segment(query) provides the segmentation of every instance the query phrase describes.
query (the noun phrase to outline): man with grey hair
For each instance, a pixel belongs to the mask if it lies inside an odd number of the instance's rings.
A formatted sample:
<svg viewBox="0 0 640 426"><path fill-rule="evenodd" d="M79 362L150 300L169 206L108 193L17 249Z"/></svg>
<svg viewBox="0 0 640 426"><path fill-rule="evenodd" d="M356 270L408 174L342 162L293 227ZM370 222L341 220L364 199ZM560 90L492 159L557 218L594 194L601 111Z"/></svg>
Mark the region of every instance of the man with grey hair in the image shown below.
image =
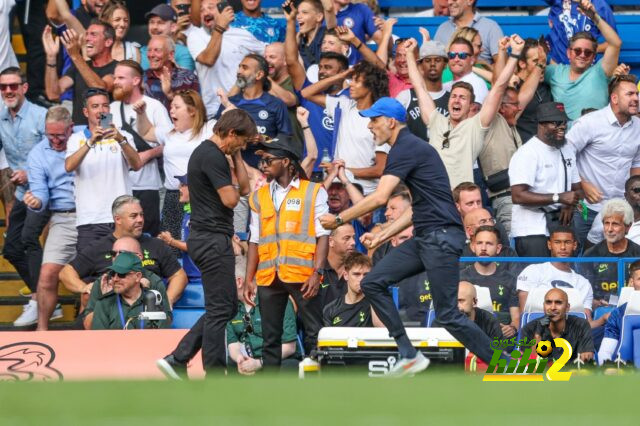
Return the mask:
<svg viewBox="0 0 640 426"><path fill-rule="evenodd" d="M144 95L145 95L160 101L168 111L174 94L180 91L190 89L200 92L200 86L198 78L192 70L178 66L172 60L176 46L172 38L166 35L153 35L149 41L147 48L147 57L149 64L149 68L144 71L143 84Z"/></svg>
<svg viewBox="0 0 640 426"><path fill-rule="evenodd" d="M144 267L167 281L169 301L173 303L178 300L188 281L186 274L178 262L174 254L162 240L143 234L144 216L142 208L138 199L129 195L123 195L116 198L112 206L112 211L115 228L113 232L95 242L84 250L80 251L75 259L63 268L60 274L60 279L68 290L78 293L90 293L93 281L104 273L111 264L113 256L118 255L111 250L115 241L126 236L136 238L139 242L143 252L142 263Z"/></svg>
<svg viewBox="0 0 640 426"><path fill-rule="evenodd" d="M14 322L14 326L26 326L38 322L38 330L48 330L48 320L62 317L61 307L57 305L58 275L63 266L75 257L77 237L75 205L73 185L74 174L66 171L64 167L64 161L67 142L72 132L73 124L69 110L60 106L54 106L48 110L45 119L45 138L30 151L27 161L27 169L29 188L22 199L28 209L27 214L51 215L49 223L49 230L42 257L36 288L32 288L32 298L20 317Z"/></svg>
<svg viewBox="0 0 640 426"><path fill-rule="evenodd" d="M601 213L605 239L588 250L584 253L585 257L640 258L640 246L627 238L626 235L634 221L634 214L633 209L628 202L620 198L615 198L608 201L604 206ZM585 274L593 286L594 296L594 307L612 305L617 304L617 298L619 287L625 284L618 282L616 262L608 263L587 264Z"/></svg>

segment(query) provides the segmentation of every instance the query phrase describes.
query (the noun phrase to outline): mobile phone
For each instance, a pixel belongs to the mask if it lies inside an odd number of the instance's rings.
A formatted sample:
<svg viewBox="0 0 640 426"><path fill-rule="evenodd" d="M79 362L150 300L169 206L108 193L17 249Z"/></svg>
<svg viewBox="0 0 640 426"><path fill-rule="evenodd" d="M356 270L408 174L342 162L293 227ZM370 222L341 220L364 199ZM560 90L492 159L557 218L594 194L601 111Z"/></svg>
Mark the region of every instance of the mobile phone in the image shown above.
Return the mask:
<svg viewBox="0 0 640 426"><path fill-rule="evenodd" d="M222 11L230 5L227 0L223 0L218 3L217 8L220 13L222 13Z"/></svg>
<svg viewBox="0 0 640 426"><path fill-rule="evenodd" d="M287 5L283 7L283 10L288 14L290 14L292 11L290 3L288 4Z"/></svg>
<svg viewBox="0 0 640 426"><path fill-rule="evenodd" d="M178 10L177 14L178 16L182 16L189 15L190 13L190 4L178 4L180 5L176 5L176 7Z"/></svg>
<svg viewBox="0 0 640 426"><path fill-rule="evenodd" d="M101 128L106 129L110 127L112 123L112 117L113 117L111 113L102 113L100 117L100 124L99 124Z"/></svg>

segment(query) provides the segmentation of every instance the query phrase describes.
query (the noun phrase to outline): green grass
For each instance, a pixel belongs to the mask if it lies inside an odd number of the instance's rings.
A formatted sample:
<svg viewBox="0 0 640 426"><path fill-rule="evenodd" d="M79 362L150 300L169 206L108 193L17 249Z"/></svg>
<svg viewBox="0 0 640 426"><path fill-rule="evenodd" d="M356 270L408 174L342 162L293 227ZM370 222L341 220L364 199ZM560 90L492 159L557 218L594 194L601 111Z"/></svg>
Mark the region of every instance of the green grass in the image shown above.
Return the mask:
<svg viewBox="0 0 640 426"><path fill-rule="evenodd" d="M294 426L311 424L334 425L436 425L443 424L488 425L537 425L543 424L590 425L638 425L638 394L640 383L638 375L612 377L600 375L573 377L569 382L513 383L483 383L480 376L449 372L439 372L431 369L415 378L403 380L373 379L361 374L341 372L303 380L290 376L229 377L187 382L86 382L20 383L0 382L0 425L135 425L139 426L242 425L275 425Z"/></svg>

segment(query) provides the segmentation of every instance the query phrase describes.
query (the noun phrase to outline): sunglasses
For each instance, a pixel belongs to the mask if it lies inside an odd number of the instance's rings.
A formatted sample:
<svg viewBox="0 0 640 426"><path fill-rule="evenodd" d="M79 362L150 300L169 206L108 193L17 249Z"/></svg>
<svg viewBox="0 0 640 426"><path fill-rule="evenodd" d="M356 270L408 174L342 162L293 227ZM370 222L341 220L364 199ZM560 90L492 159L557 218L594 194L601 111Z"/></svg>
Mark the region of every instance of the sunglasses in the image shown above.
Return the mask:
<svg viewBox="0 0 640 426"><path fill-rule="evenodd" d="M442 145L442 149L448 149L450 146L449 136L450 134L450 130L448 130L443 134L444 138Z"/></svg>
<svg viewBox="0 0 640 426"><path fill-rule="evenodd" d="M130 274L128 273L118 273L114 271L110 271L110 277L114 277L116 276L121 279L127 278L126 277Z"/></svg>
<svg viewBox="0 0 640 426"><path fill-rule="evenodd" d="M271 166L273 161L276 160L280 160L286 158L284 157L265 157L267 158L262 158L258 161L258 165L261 166L265 166L269 167Z"/></svg>
<svg viewBox="0 0 640 426"><path fill-rule="evenodd" d="M255 333L254 332L254 329L252 324L250 315L249 313L245 313L243 316L243 321L246 333L251 334Z"/></svg>
<svg viewBox="0 0 640 426"><path fill-rule="evenodd" d="M459 59L464 60L471 56L471 54L466 52L455 52L451 51L447 54L449 59L452 60L456 58L456 55Z"/></svg>
<svg viewBox="0 0 640 426"><path fill-rule="evenodd" d="M592 57L595 53L594 50L590 49L574 48L570 49L573 51L576 56L582 56L584 53L584 57L588 58Z"/></svg>
<svg viewBox="0 0 640 426"><path fill-rule="evenodd" d="M566 121L546 121L545 124L549 124L553 126L554 127L559 127L563 125L566 125Z"/></svg>
<svg viewBox="0 0 640 426"><path fill-rule="evenodd" d="M0 91L5 91L8 89L10 89L12 91L17 91L22 84L23 83L11 83L7 84L0 84Z"/></svg>
<svg viewBox="0 0 640 426"><path fill-rule="evenodd" d="M89 88L85 93L85 98L88 98L97 95L103 95L108 97L109 93L103 89L99 88Z"/></svg>

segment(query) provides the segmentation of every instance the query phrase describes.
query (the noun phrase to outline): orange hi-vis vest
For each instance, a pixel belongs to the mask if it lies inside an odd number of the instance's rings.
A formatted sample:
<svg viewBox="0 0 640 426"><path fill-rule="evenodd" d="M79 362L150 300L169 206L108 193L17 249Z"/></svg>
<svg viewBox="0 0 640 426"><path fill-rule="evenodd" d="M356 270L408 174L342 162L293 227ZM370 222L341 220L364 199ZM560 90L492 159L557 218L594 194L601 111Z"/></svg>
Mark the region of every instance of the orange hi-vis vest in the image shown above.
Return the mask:
<svg viewBox="0 0 640 426"><path fill-rule="evenodd" d="M313 261L316 249L315 210L315 201L321 185L300 179L298 189L292 186L283 201L277 212L270 191L272 185L265 185L250 195L249 202L250 208L259 215L259 241L258 245L259 261L256 277L257 286L268 286L275 280L276 272L280 280L286 283L304 283L313 273Z"/></svg>

